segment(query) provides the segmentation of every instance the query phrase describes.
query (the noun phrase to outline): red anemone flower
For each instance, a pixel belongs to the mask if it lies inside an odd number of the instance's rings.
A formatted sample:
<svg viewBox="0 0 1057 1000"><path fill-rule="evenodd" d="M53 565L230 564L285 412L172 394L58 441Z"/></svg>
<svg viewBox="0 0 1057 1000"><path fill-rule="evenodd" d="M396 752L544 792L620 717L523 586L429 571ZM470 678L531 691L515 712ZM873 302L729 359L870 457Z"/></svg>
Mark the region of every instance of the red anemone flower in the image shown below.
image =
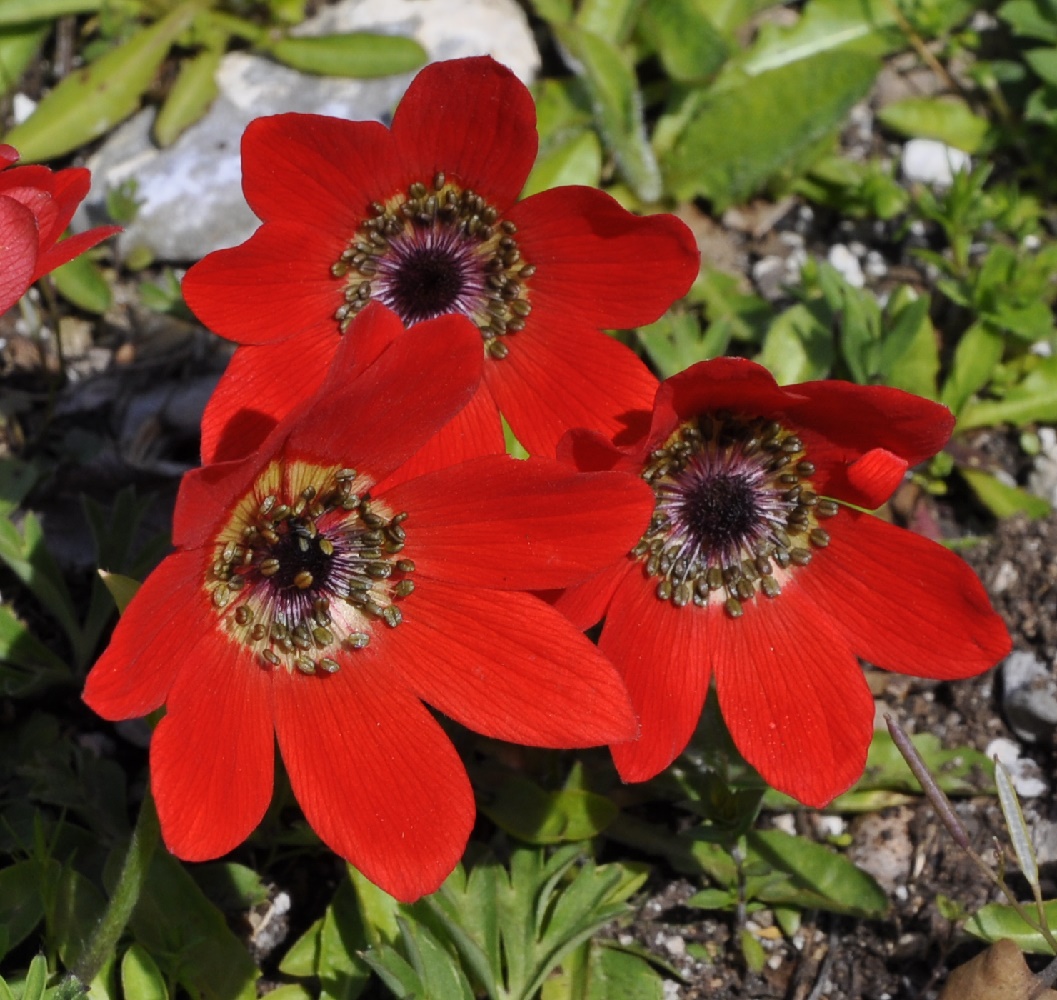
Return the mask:
<svg viewBox="0 0 1057 1000"><path fill-rule="evenodd" d="M699 271L699 253L689 229L672 215L634 216L603 192L587 187L560 187L516 201L537 155L535 107L530 93L510 71L486 56L432 64L417 75L395 113L392 125L294 113L261 118L249 124L242 141L243 187L247 201L263 224L244 245L211 253L188 271L183 286L186 301L203 322L221 335L257 349L239 350L213 401L204 435L205 456L210 457L213 428L244 403L243 382L274 387L255 402L275 418L318 385L340 335L367 301L380 300L409 325L450 312L467 316L479 327L485 357L484 384L519 439L532 454L553 455L559 436L571 427L595 427L614 435L626 429L630 413L649 409L655 382L640 358L600 329L632 327L653 321L686 292ZM496 419L491 439L502 443Z"/></svg>
<svg viewBox="0 0 1057 1000"><path fill-rule="evenodd" d="M275 737L297 800L321 839L398 899L409 900L436 888L456 864L474 821L474 795L454 748L423 703L490 737L550 747L579 747L632 738L638 729L623 686L605 657L560 613L523 589L565 585L584 578L628 548L649 521L653 497L640 479L623 473L582 474L557 461L486 456L407 480L400 467L471 397L482 372L479 334L462 317L441 317L405 334L397 317L378 305L357 320L359 342L391 341L370 365L354 362L346 340L319 392L287 417L250 458L201 468L184 478L174 514L174 552L144 581L87 681L84 700L108 720L136 717L166 705L150 750L152 786L165 843L187 861L214 858L242 843L262 818L271 797Z"/></svg>
<svg viewBox="0 0 1057 1000"><path fill-rule="evenodd" d="M18 159L18 152L9 145L0 145L0 259L4 260L0 274L0 314L11 307L36 280L94 246L121 228L116 226L102 226L59 241L76 209L89 191L90 172L83 168L69 168L55 172L44 166L33 165L11 168Z"/></svg>
<svg viewBox="0 0 1057 1000"><path fill-rule="evenodd" d="M1009 652L1010 638L980 584L964 561L938 544L865 513L888 500L908 469L944 447L954 422L946 408L891 388L827 381L780 387L763 367L740 359L720 359L698 364L660 384L648 434L636 445L619 450L595 435L575 431L562 442L561 455L582 468L635 470L654 490L656 505L650 526L628 555L558 598L557 606L584 628L606 617L599 645L622 673L641 723L640 739L611 747L616 765L625 781L643 781L662 771L688 745L712 681L723 717L740 752L772 786L811 806L823 806L862 774L874 717L872 699L856 656L891 671L940 679L965 678L987 670Z"/></svg>

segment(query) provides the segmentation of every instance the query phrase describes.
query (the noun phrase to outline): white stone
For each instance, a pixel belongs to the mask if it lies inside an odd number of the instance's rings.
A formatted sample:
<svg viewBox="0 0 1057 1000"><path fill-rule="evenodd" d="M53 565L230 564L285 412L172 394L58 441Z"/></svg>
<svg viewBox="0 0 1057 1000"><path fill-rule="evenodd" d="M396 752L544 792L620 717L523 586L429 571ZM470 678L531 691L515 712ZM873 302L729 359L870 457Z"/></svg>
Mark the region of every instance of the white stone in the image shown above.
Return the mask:
<svg viewBox="0 0 1057 1000"><path fill-rule="evenodd" d="M21 124L27 120L32 114L36 110L37 102L24 93L16 93L12 100L12 117L14 125Z"/></svg>
<svg viewBox="0 0 1057 1000"><path fill-rule="evenodd" d="M220 94L204 118L186 130L168 149L158 149L149 137L155 111L147 108L115 131L88 165L93 169L93 188L74 224L82 229L102 221L106 192L127 181L136 182L139 205L137 216L118 239L122 254L143 246L161 260L194 261L213 250L247 240L259 223L244 201L241 186L240 138L247 124L255 117L292 111L325 114L359 120L388 119L414 74L363 80L308 76L261 56L238 52L225 55L217 74ZM539 57L526 16L516 0L342 0L300 26L299 33L312 34L366 30L414 38L423 45L432 61L485 54L494 56L528 84L539 69Z"/></svg>
<svg viewBox="0 0 1057 1000"><path fill-rule="evenodd" d="M1017 794L1024 799L1040 797L1048 791L1047 783L1043 780L1039 766L1032 759L1020 757L1020 748L1014 741L1004 738L996 738L985 748L985 754L999 762L1005 767L1009 774Z"/></svg>
<svg viewBox="0 0 1057 1000"><path fill-rule="evenodd" d="M848 284L856 288L862 288L865 283L865 277L858 259L848 247L842 244L836 244L830 248L827 257L829 264L837 270Z"/></svg>
<svg viewBox="0 0 1057 1000"><path fill-rule="evenodd" d="M1039 452L1034 459L1034 467L1028 478L1028 486L1033 493L1046 499L1053 505L1057 507L1057 431L1050 427L1040 427L1037 432L1040 446Z"/></svg>
<svg viewBox="0 0 1057 1000"><path fill-rule="evenodd" d="M903 149L901 160L902 174L907 181L932 185L941 188L949 187L952 183L955 173L970 169L971 161L969 154L936 140L928 139L914 139L907 142Z"/></svg>

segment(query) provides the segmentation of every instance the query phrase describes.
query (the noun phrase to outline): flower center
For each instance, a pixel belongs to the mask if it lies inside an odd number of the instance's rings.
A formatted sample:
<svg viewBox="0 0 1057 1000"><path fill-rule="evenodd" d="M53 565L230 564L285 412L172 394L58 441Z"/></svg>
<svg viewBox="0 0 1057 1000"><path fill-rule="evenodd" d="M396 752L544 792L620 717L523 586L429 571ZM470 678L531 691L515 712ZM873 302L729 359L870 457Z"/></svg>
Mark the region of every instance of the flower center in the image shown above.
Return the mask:
<svg viewBox="0 0 1057 1000"><path fill-rule="evenodd" d="M479 327L489 357L499 360L510 354L506 337L523 329L531 308L525 283L535 272L534 265L523 263L515 237L517 227L511 220L500 220L498 211L473 191L446 181L444 174L437 174L430 187L418 182L411 184L406 194L397 193L384 204L375 201L345 250L330 272L345 281L344 302L334 314L343 334L357 314L373 297L395 311L407 326L448 313L464 314Z"/></svg>
<svg viewBox="0 0 1057 1000"><path fill-rule="evenodd" d="M406 513L389 513L364 490L368 484L353 469L273 462L236 506L231 519L217 537L214 558L204 584L223 629L236 641L253 649L264 667L284 667L306 674L329 674L338 670L341 651L365 648L379 622L393 629L403 621L398 602L412 593L414 562L399 555L404 546Z"/></svg>
<svg viewBox="0 0 1057 1000"><path fill-rule="evenodd" d="M657 579L656 596L680 608L691 604L702 607L722 600L727 613L736 619L744 613L743 604L761 593L775 599L791 575L812 561L812 547L825 547L831 539L818 521L838 514L838 504L818 497L809 478L816 472L799 437L777 422L763 418L741 416L721 411L682 425L661 448L651 454L641 475L654 489L657 504L649 527L631 554L644 562L645 573Z"/></svg>

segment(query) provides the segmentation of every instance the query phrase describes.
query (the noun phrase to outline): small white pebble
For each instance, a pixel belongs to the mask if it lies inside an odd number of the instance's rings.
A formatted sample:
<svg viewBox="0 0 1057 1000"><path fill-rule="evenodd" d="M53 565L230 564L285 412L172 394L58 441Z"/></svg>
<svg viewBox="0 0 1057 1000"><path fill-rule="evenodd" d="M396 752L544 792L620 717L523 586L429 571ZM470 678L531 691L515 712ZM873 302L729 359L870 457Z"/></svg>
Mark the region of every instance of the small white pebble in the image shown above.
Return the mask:
<svg viewBox="0 0 1057 1000"><path fill-rule="evenodd" d="M908 181L932 185L941 188L951 187L955 173L970 169L971 159L969 154L936 140L928 139L913 139L905 144L901 159L902 176Z"/></svg>
<svg viewBox="0 0 1057 1000"><path fill-rule="evenodd" d="M20 124L27 120L33 113L36 109L38 103L24 93L18 93L14 95L12 102L12 117L15 125Z"/></svg>
<svg viewBox="0 0 1057 1000"><path fill-rule="evenodd" d="M683 937L679 935L674 935L664 940L664 945L665 949L671 956L677 958L686 955L686 943Z"/></svg>
<svg viewBox="0 0 1057 1000"><path fill-rule="evenodd" d="M827 257L828 261L841 275L848 284L856 288L862 288L865 283L865 277L857 258L844 244L836 244L830 248Z"/></svg>

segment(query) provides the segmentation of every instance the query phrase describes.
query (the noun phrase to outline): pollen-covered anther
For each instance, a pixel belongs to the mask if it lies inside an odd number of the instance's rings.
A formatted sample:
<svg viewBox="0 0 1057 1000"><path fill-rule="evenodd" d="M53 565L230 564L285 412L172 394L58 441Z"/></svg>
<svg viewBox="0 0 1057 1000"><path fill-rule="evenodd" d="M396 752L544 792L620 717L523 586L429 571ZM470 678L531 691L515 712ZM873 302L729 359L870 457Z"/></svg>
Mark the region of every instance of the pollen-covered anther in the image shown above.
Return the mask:
<svg viewBox="0 0 1057 1000"><path fill-rule="evenodd" d="M249 648L264 668L284 667L304 675L325 676L339 671L342 653L367 647L378 622L395 629L404 619L396 603L413 593L414 561L399 555L406 543L406 512L393 513L370 497L367 478L360 480L355 469L318 467L302 463L273 463L236 507L231 519L218 538L205 584L213 606L232 640ZM306 483L295 491L283 484Z"/></svg>
<svg viewBox="0 0 1057 1000"><path fill-rule="evenodd" d="M376 299L395 311L407 325L451 313L467 316L479 327L488 356L499 361L509 355L508 336L522 330L531 311L527 285L537 269L523 260L516 238L517 224L500 218L499 212L477 193L459 186L439 172L428 185L417 181L384 203L372 202L354 237L330 270L334 277L345 280L344 302L333 315L343 334L370 299Z"/></svg>
<svg viewBox="0 0 1057 1000"><path fill-rule="evenodd" d="M742 617L745 604L760 595L775 600L792 574L810 565L814 549L827 547L831 537L818 523L837 514L840 507L832 500L820 498L811 481L817 467L808 459L802 439L776 421L719 411L683 424L645 461L642 476L653 488L657 503L649 527L630 554L643 562L645 574L656 579L656 596L678 608L722 603L730 618Z"/></svg>

